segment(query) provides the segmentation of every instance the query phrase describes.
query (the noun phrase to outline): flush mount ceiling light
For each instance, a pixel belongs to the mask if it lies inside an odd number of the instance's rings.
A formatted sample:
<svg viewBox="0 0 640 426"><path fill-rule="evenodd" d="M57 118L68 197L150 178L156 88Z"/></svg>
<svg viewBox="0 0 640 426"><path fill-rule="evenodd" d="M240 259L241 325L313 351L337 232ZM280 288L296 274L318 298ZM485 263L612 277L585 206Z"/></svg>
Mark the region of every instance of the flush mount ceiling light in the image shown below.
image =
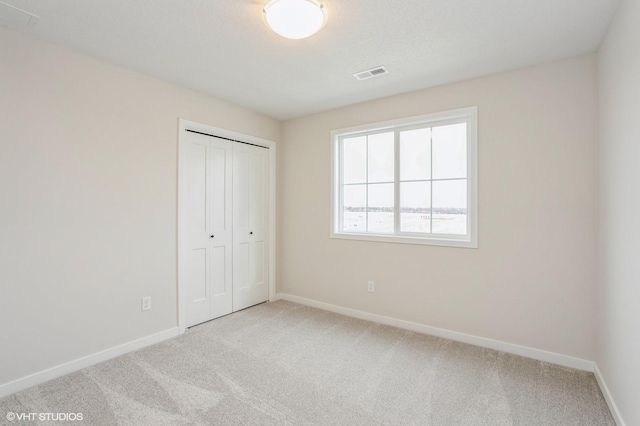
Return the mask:
<svg viewBox="0 0 640 426"><path fill-rule="evenodd" d="M291 39L302 39L311 36L321 29L326 24L327 18L327 9L320 1L314 0L270 0L263 9L263 16L266 23L273 31L282 36Z"/></svg>

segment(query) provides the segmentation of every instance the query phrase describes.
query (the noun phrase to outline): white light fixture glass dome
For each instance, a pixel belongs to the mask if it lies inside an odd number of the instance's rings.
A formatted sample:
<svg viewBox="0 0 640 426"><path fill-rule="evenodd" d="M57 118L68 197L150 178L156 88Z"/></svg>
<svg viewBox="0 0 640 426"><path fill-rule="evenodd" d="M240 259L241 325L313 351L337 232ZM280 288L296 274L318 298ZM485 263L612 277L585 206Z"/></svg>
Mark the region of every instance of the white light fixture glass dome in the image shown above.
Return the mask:
<svg viewBox="0 0 640 426"><path fill-rule="evenodd" d="M316 0L272 0L267 3L263 9L263 16L266 23L273 31L282 36L291 39L302 39L311 36L321 29L326 24L327 18L327 11L325 6L320 2Z"/></svg>

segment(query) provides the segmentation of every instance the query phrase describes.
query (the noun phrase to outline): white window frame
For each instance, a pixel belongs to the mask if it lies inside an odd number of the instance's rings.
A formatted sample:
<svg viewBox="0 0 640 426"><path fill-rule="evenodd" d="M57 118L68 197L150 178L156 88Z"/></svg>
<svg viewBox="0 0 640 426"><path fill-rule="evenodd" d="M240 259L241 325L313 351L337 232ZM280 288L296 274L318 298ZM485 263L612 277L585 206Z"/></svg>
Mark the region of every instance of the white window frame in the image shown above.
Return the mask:
<svg viewBox="0 0 640 426"><path fill-rule="evenodd" d="M332 179L331 188L331 238L368 241L429 245L468 248L478 248L478 130L477 107L473 106L459 109L352 127L333 130L331 134L331 175ZM467 124L467 235L409 233L383 234L347 232L341 231L342 208L341 185L342 163L341 159L340 140L346 137L353 137L363 133L369 134L379 132L402 130L414 128L443 125L463 122ZM396 136L395 161L395 184L397 188L399 176L398 141ZM399 193L395 190L396 223L398 219Z"/></svg>

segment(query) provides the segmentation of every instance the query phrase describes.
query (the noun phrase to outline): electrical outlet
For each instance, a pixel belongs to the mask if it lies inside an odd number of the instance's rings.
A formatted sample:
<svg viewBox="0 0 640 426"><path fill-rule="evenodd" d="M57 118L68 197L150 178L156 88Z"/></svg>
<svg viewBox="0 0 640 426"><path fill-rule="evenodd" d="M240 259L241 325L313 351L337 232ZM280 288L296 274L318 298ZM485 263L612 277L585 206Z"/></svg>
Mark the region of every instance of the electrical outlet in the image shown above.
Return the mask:
<svg viewBox="0 0 640 426"><path fill-rule="evenodd" d="M375 292L374 281L368 281L368 292Z"/></svg>
<svg viewBox="0 0 640 426"><path fill-rule="evenodd" d="M151 310L151 296L145 296L147 297L143 297L141 301L141 309L142 311L146 311Z"/></svg>

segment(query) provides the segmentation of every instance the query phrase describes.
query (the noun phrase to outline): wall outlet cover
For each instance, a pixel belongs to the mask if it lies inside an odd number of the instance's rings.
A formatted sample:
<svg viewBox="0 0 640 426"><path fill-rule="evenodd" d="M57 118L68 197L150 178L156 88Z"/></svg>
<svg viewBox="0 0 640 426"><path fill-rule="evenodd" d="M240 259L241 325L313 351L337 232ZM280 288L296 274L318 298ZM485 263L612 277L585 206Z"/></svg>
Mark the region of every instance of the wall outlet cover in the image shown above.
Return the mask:
<svg viewBox="0 0 640 426"><path fill-rule="evenodd" d="M147 297L143 297L141 301L141 309L142 311L146 311L151 310L151 296L145 296Z"/></svg>

